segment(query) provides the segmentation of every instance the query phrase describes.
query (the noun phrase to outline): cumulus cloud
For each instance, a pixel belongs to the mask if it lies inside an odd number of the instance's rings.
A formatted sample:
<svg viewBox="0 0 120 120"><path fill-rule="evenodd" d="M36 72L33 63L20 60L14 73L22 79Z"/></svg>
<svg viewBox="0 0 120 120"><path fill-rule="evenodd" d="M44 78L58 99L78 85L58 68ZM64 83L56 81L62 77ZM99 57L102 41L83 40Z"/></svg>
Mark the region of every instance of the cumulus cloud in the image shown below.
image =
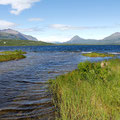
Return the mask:
<svg viewBox="0 0 120 120"><path fill-rule="evenodd" d="M13 14L17 15L23 11L24 10L32 7L33 3L41 1L42 0L0 0L0 4L3 5L11 5L12 9L10 12Z"/></svg>
<svg viewBox="0 0 120 120"><path fill-rule="evenodd" d="M18 24L15 24L15 23L4 20L0 20L0 29L5 29L14 27Z"/></svg>
<svg viewBox="0 0 120 120"><path fill-rule="evenodd" d="M102 29L109 28L113 28L116 26L74 26L61 24L53 24L48 27L51 28L59 30L79 30L92 29Z"/></svg>
<svg viewBox="0 0 120 120"><path fill-rule="evenodd" d="M32 22L33 21L44 21L44 19L40 18L31 18L29 19L27 20Z"/></svg>

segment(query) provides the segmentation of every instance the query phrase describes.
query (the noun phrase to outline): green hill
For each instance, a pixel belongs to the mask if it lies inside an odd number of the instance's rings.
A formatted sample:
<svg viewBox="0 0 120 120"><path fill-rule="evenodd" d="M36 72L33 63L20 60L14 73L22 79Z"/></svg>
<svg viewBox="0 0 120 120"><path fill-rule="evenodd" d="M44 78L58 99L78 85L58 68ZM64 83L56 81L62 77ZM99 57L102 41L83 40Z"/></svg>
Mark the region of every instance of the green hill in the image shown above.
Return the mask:
<svg viewBox="0 0 120 120"><path fill-rule="evenodd" d="M53 44L39 41L35 41L25 40L0 40L0 46L34 46L47 45L53 45Z"/></svg>

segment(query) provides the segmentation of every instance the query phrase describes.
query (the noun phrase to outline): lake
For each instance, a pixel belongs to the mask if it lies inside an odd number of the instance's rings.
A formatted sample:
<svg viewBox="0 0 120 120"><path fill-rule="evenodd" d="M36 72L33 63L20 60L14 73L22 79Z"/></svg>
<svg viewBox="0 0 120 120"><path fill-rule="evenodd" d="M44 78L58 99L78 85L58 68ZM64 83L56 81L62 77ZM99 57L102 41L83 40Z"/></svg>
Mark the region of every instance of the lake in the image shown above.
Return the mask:
<svg viewBox="0 0 120 120"><path fill-rule="evenodd" d="M89 61L95 62L93 61L100 61L104 59L110 59L110 57L100 58L102 57L95 58L91 58L80 55L83 53L91 52L95 52L110 53L115 54L119 57L120 50L120 46L118 45L85 45L72 45L70 46L28 46L18 47L0 47L0 51L9 50L18 50L20 49L27 52L26 56L28 57L26 58L21 60L15 61L1 62L0 65L0 120L29 120L27 119L34 120L54 120L55 118L55 109L53 104L52 103L52 96L48 88L49 84L46 82L50 79L55 79L55 77L59 75L64 74L77 68L77 64L80 62Z"/></svg>

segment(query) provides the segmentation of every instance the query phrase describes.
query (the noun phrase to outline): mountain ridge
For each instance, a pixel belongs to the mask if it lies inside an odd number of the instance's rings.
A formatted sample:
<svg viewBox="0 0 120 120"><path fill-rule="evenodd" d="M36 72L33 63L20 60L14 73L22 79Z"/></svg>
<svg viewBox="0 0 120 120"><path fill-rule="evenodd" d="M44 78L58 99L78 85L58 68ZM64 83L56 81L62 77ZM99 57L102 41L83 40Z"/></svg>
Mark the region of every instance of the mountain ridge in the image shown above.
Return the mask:
<svg viewBox="0 0 120 120"><path fill-rule="evenodd" d="M37 38L33 37L34 36L24 34L12 29L2 29L4 30L0 30L0 39L7 39L20 40L27 40L38 41Z"/></svg>
<svg viewBox="0 0 120 120"><path fill-rule="evenodd" d="M120 32L115 32L117 33L113 33L113 34L109 36L104 38L105 39L100 40L92 39L86 39L82 38L77 35L76 35L68 41L63 43L64 44L120 44Z"/></svg>

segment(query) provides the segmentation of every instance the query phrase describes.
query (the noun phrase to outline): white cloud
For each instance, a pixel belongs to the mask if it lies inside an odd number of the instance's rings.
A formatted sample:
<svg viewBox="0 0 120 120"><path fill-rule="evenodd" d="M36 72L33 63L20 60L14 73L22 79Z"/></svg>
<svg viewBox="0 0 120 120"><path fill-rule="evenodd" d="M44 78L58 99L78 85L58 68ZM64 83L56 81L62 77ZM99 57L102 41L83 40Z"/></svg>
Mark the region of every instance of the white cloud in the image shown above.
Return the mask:
<svg viewBox="0 0 120 120"><path fill-rule="evenodd" d="M24 10L32 7L33 3L41 1L39 0L0 0L0 4L3 5L11 5L12 9L10 12L13 14L18 15L20 13L22 13L20 12Z"/></svg>
<svg viewBox="0 0 120 120"><path fill-rule="evenodd" d="M44 19L40 18L31 18L29 19L27 20L32 22L33 21L44 21Z"/></svg>
<svg viewBox="0 0 120 120"><path fill-rule="evenodd" d="M17 30L19 30L21 32L26 32L24 33L30 32L28 33L32 32L30 33L39 32L43 31L43 28L36 27L32 27L30 28L17 28Z"/></svg>
<svg viewBox="0 0 120 120"><path fill-rule="evenodd" d="M80 30L93 29L105 29L110 28L114 28L117 26L74 26L61 24L53 24L48 27L51 28L59 30Z"/></svg>
<svg viewBox="0 0 120 120"><path fill-rule="evenodd" d="M69 25L57 24L53 24L51 25L50 26L50 27L56 29L61 30L65 30L76 29L78 27L74 27Z"/></svg>
<svg viewBox="0 0 120 120"><path fill-rule="evenodd" d="M15 23L4 20L0 20L0 29L5 29L14 27L18 24L15 24Z"/></svg>

